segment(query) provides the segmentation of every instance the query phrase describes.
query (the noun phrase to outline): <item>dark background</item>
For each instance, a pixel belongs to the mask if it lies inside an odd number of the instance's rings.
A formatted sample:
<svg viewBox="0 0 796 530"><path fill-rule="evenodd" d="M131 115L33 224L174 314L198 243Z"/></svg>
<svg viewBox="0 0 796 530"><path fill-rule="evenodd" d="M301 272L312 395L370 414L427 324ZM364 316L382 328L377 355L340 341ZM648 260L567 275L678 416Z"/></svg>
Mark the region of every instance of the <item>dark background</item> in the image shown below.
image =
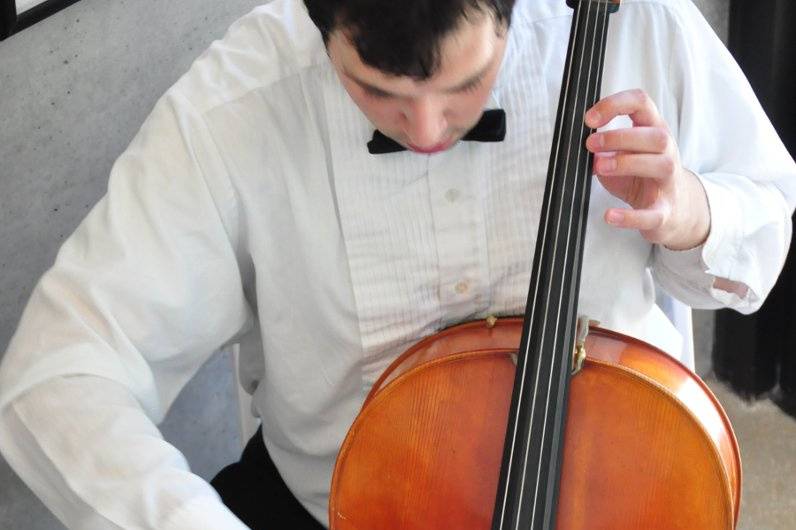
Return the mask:
<svg viewBox="0 0 796 530"><path fill-rule="evenodd" d="M713 363L717 377L726 382L738 393L749 400L770 395L780 407L791 415L796 414L796 260L792 244L789 257L779 281L761 310L753 315L744 316L729 310L717 311L716 318ZM729 48L745 72L762 104L792 155L796 158L796 26L796 0L732 0L730 5Z"/></svg>

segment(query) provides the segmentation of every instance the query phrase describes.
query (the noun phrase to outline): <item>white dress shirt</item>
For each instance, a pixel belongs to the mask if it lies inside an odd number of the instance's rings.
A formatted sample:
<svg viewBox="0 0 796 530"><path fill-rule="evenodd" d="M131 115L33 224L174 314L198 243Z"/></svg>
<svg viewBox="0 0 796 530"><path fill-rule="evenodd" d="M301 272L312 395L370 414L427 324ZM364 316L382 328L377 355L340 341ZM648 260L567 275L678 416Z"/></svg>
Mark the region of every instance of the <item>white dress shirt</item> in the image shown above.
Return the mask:
<svg viewBox="0 0 796 530"><path fill-rule="evenodd" d="M505 57L488 106L506 109L508 133L504 143L459 143L449 151L429 156L406 152L373 156L364 147L374 130L342 88L300 0L277 0L240 19L163 97L112 171L108 193L60 250L56 263L35 289L0 370L1 448L7 460L62 521L73 528L243 528L206 483L191 473L181 454L161 439L156 427L179 391L212 352L231 342L244 341L241 378L263 423L265 443L288 486L317 519L325 522L330 479L338 448L371 385L397 355L419 339L463 320L523 313L571 17L564 0L520 0L516 6ZM747 313L758 308L775 281L790 241L790 216L796 197L796 168L731 57L689 0L625 0L611 22L602 93L642 87L654 99L679 145L683 164L700 176L708 195L713 223L708 241L696 250L675 252L651 245L636 232L611 228L601 218L607 208L622 205L594 180L578 310L608 327L641 338L679 357L681 338L656 305L654 282L691 307L732 307ZM726 290L714 288L716 278L724 278Z"/></svg>

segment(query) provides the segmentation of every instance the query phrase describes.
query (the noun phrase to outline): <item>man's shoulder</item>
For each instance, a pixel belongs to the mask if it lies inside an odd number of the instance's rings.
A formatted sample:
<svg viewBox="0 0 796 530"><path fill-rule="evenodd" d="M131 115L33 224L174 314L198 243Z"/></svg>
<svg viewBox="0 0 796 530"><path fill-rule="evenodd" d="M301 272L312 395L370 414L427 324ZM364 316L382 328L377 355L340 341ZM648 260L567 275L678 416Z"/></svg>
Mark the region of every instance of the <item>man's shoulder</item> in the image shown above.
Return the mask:
<svg viewBox="0 0 796 530"><path fill-rule="evenodd" d="M304 72L319 65L328 65L328 60L320 34L310 19L301 0L275 0L256 8L233 23L222 38L214 42L192 65L173 88L189 99L195 108L202 112L239 98L253 91L265 88L290 77L300 75Z"/></svg>

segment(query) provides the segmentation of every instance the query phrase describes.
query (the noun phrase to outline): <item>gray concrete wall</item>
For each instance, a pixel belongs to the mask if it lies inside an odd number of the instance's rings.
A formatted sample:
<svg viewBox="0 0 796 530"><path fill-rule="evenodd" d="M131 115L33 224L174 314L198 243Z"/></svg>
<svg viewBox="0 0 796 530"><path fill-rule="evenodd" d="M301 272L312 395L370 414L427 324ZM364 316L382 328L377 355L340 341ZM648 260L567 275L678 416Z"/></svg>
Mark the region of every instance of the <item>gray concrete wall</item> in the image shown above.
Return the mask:
<svg viewBox="0 0 796 530"><path fill-rule="evenodd" d="M4 352L34 284L52 262L61 241L71 233L89 209L104 193L109 170L116 157L123 151L158 98L212 40L221 36L229 23L263 1L256 0L194 1L155 0L137 1L84 0L0 44L0 218L0 352ZM234 390L227 355L220 355L211 360L181 396L162 427L168 439L183 450L197 473L208 478L238 454L238 442L234 403ZM62 528L0 458L0 528L36 530ZM726 35L728 0L700 0L696 2L720 34Z"/></svg>
<svg viewBox="0 0 796 530"><path fill-rule="evenodd" d="M727 41L727 34L729 18L729 10L730 0L693 0L711 25L726 45Z"/></svg>

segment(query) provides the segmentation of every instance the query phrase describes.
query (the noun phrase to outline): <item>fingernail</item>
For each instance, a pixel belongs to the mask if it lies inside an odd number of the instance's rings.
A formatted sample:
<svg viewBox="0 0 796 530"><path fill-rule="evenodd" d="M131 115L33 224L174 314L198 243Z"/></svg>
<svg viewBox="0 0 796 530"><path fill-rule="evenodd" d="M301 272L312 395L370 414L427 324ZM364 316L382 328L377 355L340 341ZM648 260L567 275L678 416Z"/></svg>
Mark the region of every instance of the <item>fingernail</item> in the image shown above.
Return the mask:
<svg viewBox="0 0 796 530"><path fill-rule="evenodd" d="M591 147L591 149L598 149L604 146L604 139L602 135L598 133L593 133L588 137L587 142L587 147Z"/></svg>
<svg viewBox="0 0 796 530"><path fill-rule="evenodd" d="M611 224L619 224L623 221L624 217L623 213L616 211L611 211L607 213L606 218L607 222Z"/></svg>
<svg viewBox="0 0 796 530"><path fill-rule="evenodd" d="M600 122L600 115L597 111L593 110L591 110L586 113L586 117L587 125L593 126Z"/></svg>

